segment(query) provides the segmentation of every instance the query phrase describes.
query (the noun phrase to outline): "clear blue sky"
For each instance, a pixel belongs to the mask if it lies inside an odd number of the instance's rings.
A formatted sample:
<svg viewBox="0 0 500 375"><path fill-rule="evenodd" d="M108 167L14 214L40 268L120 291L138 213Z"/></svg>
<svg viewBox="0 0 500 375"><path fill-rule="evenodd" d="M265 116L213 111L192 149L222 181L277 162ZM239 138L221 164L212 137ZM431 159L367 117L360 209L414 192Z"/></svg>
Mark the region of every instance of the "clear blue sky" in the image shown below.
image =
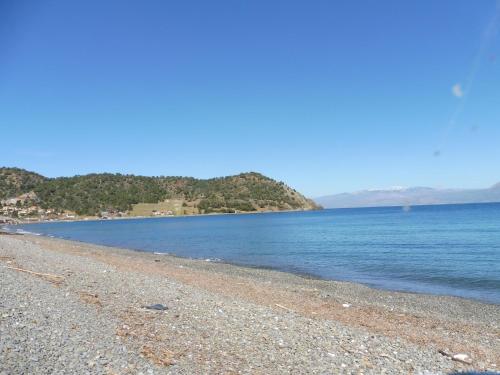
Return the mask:
<svg viewBox="0 0 500 375"><path fill-rule="evenodd" d="M16 166L55 176L104 171L150 175L188 175L203 178L256 170L291 185L310 196L377 187L422 185L456 187L486 187L500 180L500 68L499 5L494 1L374 1L233 1L90 1L17 1L0 0L0 165Z"/></svg>

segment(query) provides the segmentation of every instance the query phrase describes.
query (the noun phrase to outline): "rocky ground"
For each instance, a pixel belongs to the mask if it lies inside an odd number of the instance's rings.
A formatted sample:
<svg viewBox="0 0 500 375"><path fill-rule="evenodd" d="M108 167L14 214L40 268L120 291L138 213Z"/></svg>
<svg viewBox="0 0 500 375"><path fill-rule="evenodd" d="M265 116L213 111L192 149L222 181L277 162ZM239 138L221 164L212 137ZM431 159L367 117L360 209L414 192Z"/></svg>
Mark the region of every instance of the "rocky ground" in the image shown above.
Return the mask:
<svg viewBox="0 0 500 375"><path fill-rule="evenodd" d="M500 306L484 304L456 298L379 291L355 284L306 279L285 273L108 248L73 242L33 236L0 235L0 374L319 374L444 374L468 371L496 371L500 365ZM440 354L440 350L450 354L465 353L471 358L473 364L467 365ZM161 303L167 310L155 310L144 307Z"/></svg>

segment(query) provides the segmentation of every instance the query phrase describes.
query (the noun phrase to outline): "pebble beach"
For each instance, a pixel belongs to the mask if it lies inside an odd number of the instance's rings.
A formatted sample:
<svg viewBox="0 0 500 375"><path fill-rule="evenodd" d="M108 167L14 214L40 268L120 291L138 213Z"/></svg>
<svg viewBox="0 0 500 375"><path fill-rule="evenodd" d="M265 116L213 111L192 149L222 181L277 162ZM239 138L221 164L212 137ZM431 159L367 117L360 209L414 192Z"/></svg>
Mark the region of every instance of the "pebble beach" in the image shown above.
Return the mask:
<svg viewBox="0 0 500 375"><path fill-rule="evenodd" d="M500 370L500 306L453 297L383 291L353 283L319 280L282 272L99 246L39 236L0 234L0 374L384 374L452 374L470 371L496 373Z"/></svg>

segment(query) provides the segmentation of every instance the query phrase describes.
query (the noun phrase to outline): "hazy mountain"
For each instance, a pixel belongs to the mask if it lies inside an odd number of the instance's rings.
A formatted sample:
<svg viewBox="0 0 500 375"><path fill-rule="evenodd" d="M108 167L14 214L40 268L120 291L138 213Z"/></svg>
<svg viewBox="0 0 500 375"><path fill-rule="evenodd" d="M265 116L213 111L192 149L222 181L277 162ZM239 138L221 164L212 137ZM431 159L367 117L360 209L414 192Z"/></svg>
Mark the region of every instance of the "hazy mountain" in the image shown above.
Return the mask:
<svg viewBox="0 0 500 375"><path fill-rule="evenodd" d="M364 190L351 193L344 193L320 197L314 200L325 208L369 207L382 206L428 205L441 204L476 203L496 202L500 202L500 182L491 187L484 189L438 189L426 187L394 188L382 190Z"/></svg>

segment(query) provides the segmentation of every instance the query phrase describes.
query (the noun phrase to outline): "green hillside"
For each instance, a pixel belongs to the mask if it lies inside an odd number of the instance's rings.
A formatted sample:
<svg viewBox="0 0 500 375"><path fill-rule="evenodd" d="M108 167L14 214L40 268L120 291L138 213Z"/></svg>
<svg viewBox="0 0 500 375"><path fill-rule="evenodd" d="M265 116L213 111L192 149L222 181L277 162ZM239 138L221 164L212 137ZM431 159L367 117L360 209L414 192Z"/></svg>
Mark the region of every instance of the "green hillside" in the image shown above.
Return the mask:
<svg viewBox="0 0 500 375"><path fill-rule="evenodd" d="M183 211L190 214L218 212L245 212L271 210L317 209L316 204L299 193L284 184L254 172L244 173L238 175L204 180L187 177L150 177L104 173L70 177L48 178L19 169L11 168L0 168L0 195L3 199L34 191L38 199L38 204L41 208L75 212L80 215L96 215L103 211L116 211L127 212L132 210L133 206L142 203L157 203L172 199L182 202Z"/></svg>
<svg viewBox="0 0 500 375"><path fill-rule="evenodd" d="M0 168L0 200L17 196L35 189L46 181L46 178L36 173L17 168Z"/></svg>

